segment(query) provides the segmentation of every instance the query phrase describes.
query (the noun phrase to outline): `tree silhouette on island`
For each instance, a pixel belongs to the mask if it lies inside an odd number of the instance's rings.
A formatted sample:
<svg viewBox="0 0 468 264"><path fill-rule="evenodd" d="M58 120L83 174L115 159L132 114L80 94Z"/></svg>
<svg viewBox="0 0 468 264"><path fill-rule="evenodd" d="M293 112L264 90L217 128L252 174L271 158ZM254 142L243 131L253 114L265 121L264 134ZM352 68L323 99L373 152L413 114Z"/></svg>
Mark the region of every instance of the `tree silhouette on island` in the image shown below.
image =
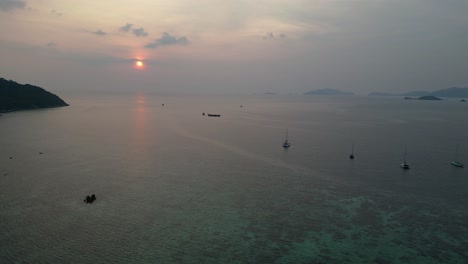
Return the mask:
<svg viewBox="0 0 468 264"><path fill-rule="evenodd" d="M0 78L0 112L8 112L22 110L36 109L69 106L66 102L56 95L36 86L28 84L20 84L14 81L3 79L5 78Z"/></svg>

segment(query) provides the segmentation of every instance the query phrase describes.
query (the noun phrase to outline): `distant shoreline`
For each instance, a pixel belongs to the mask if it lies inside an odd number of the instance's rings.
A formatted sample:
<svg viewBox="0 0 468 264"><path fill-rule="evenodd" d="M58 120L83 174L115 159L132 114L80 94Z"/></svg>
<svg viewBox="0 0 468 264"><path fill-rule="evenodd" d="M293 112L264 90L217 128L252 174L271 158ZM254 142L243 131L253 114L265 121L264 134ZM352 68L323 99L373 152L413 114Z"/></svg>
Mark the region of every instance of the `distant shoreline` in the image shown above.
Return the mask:
<svg viewBox="0 0 468 264"><path fill-rule="evenodd" d="M28 108L9 109L5 110L0 110L0 114L10 113L13 112L22 111L35 110L48 109L52 108L65 107L70 105L68 103L67 105L51 106L42 107Z"/></svg>

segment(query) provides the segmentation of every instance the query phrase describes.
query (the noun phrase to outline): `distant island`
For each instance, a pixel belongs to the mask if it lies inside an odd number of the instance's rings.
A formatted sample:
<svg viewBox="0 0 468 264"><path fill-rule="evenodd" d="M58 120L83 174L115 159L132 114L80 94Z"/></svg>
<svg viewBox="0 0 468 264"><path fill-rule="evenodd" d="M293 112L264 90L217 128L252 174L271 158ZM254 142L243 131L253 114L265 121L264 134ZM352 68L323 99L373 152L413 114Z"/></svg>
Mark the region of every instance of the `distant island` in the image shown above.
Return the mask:
<svg viewBox="0 0 468 264"><path fill-rule="evenodd" d="M340 90L333 89L329 89L325 88L327 89L320 89L314 90L304 93L304 95L354 95L353 93L340 91Z"/></svg>
<svg viewBox="0 0 468 264"><path fill-rule="evenodd" d="M442 99L435 96L430 95L428 96L422 96L417 99L419 100L442 100Z"/></svg>
<svg viewBox="0 0 468 264"><path fill-rule="evenodd" d="M418 98L406 97L403 98L406 100L441 100L443 99L434 96L430 96L431 95L427 96L422 96Z"/></svg>
<svg viewBox="0 0 468 264"><path fill-rule="evenodd" d="M468 97L468 87L462 88L452 87L445 89L437 90L433 92L421 91L414 91L405 93L395 94L390 93L374 92L369 94L369 96L409 96L407 97L414 96L419 96L417 97L425 96L446 97Z"/></svg>
<svg viewBox="0 0 468 264"><path fill-rule="evenodd" d="M67 103L56 95L47 91L42 88L28 84L20 84L14 81L3 79L5 78L0 78L0 112L8 112L22 110L46 108L68 106Z"/></svg>

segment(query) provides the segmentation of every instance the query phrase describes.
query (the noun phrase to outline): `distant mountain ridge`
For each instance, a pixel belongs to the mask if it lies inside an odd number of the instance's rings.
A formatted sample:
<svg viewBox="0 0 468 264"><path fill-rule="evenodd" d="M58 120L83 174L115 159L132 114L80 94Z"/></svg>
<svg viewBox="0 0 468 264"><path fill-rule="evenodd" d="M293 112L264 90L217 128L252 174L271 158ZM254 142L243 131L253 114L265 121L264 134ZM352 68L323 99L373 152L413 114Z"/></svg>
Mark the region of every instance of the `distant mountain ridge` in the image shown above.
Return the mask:
<svg viewBox="0 0 468 264"><path fill-rule="evenodd" d="M3 79L5 78L0 78L0 112L7 112L21 110L46 108L68 106L66 102L56 95L47 91L42 88L28 84L20 84L14 81Z"/></svg>
<svg viewBox="0 0 468 264"><path fill-rule="evenodd" d="M426 96L447 97L468 97L468 87L462 88L452 87L445 89L437 90L433 92L423 91L414 91L405 93L395 94L390 93L374 92L369 94L369 96L422 96Z"/></svg>
<svg viewBox="0 0 468 264"><path fill-rule="evenodd" d="M326 88L327 89L320 89L314 90L304 93L304 95L354 95L353 93L349 92L344 92L339 90Z"/></svg>

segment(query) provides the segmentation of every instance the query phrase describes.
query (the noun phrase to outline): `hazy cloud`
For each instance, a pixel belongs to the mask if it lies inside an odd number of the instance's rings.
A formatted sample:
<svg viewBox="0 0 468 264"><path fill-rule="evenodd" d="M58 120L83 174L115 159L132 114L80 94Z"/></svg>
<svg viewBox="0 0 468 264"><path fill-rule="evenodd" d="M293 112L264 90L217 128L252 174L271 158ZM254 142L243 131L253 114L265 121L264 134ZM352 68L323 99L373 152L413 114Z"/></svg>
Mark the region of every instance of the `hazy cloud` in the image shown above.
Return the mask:
<svg viewBox="0 0 468 264"><path fill-rule="evenodd" d="M144 37L148 35L147 32L146 33L142 27L141 27L137 29L134 29L132 30L133 34L137 36L138 37Z"/></svg>
<svg viewBox="0 0 468 264"><path fill-rule="evenodd" d="M17 0L0 0L0 10L5 11L9 11L15 9L23 9L26 7L26 3L25 1Z"/></svg>
<svg viewBox="0 0 468 264"><path fill-rule="evenodd" d="M161 46L176 45L187 45L189 42L188 38L184 37L180 37L178 38L174 36L171 36L168 32L164 32L160 39L156 39L151 43L145 45L145 48L150 48L148 49L156 48Z"/></svg>
<svg viewBox="0 0 468 264"><path fill-rule="evenodd" d="M273 39L274 38L274 34L270 32L271 33L267 33L264 37L263 35L263 39Z"/></svg>
<svg viewBox="0 0 468 264"><path fill-rule="evenodd" d="M468 50L468 0L354 0L342 1L304 0L240 1L201 1L184 1L183 5L175 1L167 1L157 8L148 1L119 1L119 8L112 9L112 15L105 18L110 27L100 24L89 25L93 21L102 22L102 14L98 12L83 13L84 9L56 5L60 1L40 0L0 0L0 67L3 75L52 80L63 78L63 83L70 83L67 78L74 75L78 83L85 72L95 75L97 83L89 87L97 87L108 82L107 74L132 82L136 80L128 69L134 61L124 61L132 56L141 56L145 61L153 59L158 63L169 63L171 67L147 68L144 74L139 74L135 88L147 83L150 90L161 87L188 87L202 91L232 91L261 92L265 91L301 93L313 89L328 87L365 94L375 91L400 93L412 90L434 90L452 86L468 86ZM34 63L24 64L23 60L43 62L43 66L61 70L61 76L53 76L54 70L37 71ZM122 68L89 68L90 63L122 63ZM69 52L75 52L70 57L77 61L73 69L66 67L61 57L67 57ZM116 88L127 89L129 85L115 81ZM103 27L108 35L95 35ZM30 51L26 52L20 45L31 45ZM136 33L148 35L137 37L134 30L147 28ZM86 45L75 45L75 41L87 41ZM195 50L182 52L191 45ZM152 74L153 69L165 74ZM44 52L53 55L43 57Z"/></svg>
<svg viewBox="0 0 468 264"><path fill-rule="evenodd" d="M92 32L94 34L99 36L103 36L107 35L107 33L99 29L99 30Z"/></svg>
<svg viewBox="0 0 468 264"><path fill-rule="evenodd" d="M127 23L127 24L121 27L120 26L120 31L125 32L130 32L134 34L135 36L140 37L144 37L148 36L148 34L142 27L138 28L133 28L134 25L130 23Z"/></svg>
<svg viewBox="0 0 468 264"><path fill-rule="evenodd" d="M120 31L127 32L128 32L132 29L133 25L134 24L127 23L127 24L121 27L120 26Z"/></svg>
<svg viewBox="0 0 468 264"><path fill-rule="evenodd" d="M61 12L59 12L55 10L51 10L50 14L53 16L58 16L56 17L61 16L64 14Z"/></svg>
<svg viewBox="0 0 468 264"><path fill-rule="evenodd" d="M274 33L270 32L268 33L264 36L262 38L265 40L273 39L278 38L286 38L286 35L282 33L277 36Z"/></svg>

